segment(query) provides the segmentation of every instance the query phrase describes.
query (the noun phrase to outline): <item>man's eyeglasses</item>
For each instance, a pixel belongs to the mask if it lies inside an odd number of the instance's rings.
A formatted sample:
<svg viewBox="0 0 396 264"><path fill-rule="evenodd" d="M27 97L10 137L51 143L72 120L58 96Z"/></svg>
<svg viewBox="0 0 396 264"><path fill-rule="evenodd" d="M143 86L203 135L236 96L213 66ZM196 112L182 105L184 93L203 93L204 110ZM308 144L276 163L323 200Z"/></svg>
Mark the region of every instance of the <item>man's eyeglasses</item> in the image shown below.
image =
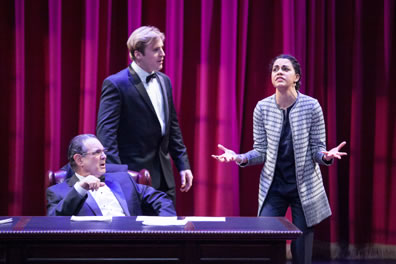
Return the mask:
<svg viewBox="0 0 396 264"><path fill-rule="evenodd" d="M108 150L106 149L99 149L93 152L88 152L82 153L83 156L87 155L90 154L88 155L99 156L103 154L101 153L106 154L107 154Z"/></svg>

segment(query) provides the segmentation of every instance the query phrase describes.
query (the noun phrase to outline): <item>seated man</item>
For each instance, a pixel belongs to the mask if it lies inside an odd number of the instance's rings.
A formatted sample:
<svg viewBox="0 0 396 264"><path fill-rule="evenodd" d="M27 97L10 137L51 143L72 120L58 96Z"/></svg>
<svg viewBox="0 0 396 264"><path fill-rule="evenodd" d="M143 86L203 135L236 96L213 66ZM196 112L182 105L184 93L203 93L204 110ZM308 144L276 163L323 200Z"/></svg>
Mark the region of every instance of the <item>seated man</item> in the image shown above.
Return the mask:
<svg viewBox="0 0 396 264"><path fill-rule="evenodd" d="M172 202L165 193L158 191L151 187L135 183L131 176L126 172L106 173L106 154L103 146L95 136L90 134L84 134L74 137L71 141L68 151L68 156L70 164L75 173L72 177L68 178L63 182L49 187L46 194L48 203L47 208L47 216L96 215L120 216L149 215L172 216L177 215ZM104 175L104 182L101 181Z"/></svg>

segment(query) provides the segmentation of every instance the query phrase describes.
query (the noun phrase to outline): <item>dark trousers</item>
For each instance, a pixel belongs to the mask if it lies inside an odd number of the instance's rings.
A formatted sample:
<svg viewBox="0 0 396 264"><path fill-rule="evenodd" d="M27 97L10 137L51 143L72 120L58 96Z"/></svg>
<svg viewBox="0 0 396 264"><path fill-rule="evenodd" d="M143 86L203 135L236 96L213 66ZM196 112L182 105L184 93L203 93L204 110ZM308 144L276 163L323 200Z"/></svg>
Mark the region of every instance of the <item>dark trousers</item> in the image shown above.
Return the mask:
<svg viewBox="0 0 396 264"><path fill-rule="evenodd" d="M176 189L175 187L169 188L164 177L161 172L160 187L157 189L160 191L165 192L168 196L173 202L174 207L176 208Z"/></svg>
<svg viewBox="0 0 396 264"><path fill-rule="evenodd" d="M274 187L272 186L270 189L260 213L260 216L285 216L288 207L290 206L292 211L292 222L304 233L297 239L292 241L291 246L291 250L293 259L293 263L300 264L311 264L312 260L312 252L314 233L314 227L307 227L305 218L299 196L296 188L286 193L282 192L280 188Z"/></svg>

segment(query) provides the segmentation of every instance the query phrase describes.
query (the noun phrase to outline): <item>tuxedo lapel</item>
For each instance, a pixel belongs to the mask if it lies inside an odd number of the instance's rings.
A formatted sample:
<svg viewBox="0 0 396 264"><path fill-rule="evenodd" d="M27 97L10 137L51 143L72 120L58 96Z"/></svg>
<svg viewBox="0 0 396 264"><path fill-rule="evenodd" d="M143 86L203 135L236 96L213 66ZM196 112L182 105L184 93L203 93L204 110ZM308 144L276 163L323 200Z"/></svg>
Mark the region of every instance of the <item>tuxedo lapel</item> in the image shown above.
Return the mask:
<svg viewBox="0 0 396 264"><path fill-rule="evenodd" d="M131 83L135 86L137 90L143 99L143 100L151 110L154 115L156 116L156 113L149 96L142 82L135 71L133 69L129 64L128 70L129 68L130 75L130 79Z"/></svg>
<svg viewBox="0 0 396 264"><path fill-rule="evenodd" d="M166 87L162 76L159 74L157 74L161 90L163 98L164 105L165 121L166 127L170 127L168 126L169 116L169 105L167 93Z"/></svg>
<svg viewBox="0 0 396 264"><path fill-rule="evenodd" d="M102 216L102 213L98 205L95 200L92 196L90 192L88 191L87 193L88 197L85 203L88 205L95 214L96 215Z"/></svg>
<svg viewBox="0 0 396 264"><path fill-rule="evenodd" d="M120 204L126 216L130 216L130 214L127 203L126 198L123 192L119 183L112 180L110 177L106 176L105 182L106 184L111 190Z"/></svg>

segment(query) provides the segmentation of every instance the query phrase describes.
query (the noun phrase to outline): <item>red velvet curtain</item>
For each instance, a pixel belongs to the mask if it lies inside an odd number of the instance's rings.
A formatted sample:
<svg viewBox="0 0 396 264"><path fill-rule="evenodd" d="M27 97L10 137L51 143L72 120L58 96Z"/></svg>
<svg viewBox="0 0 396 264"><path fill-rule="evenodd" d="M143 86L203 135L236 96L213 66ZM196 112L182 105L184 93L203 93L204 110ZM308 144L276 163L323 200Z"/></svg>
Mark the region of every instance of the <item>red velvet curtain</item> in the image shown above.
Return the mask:
<svg viewBox="0 0 396 264"><path fill-rule="evenodd" d="M235 164L221 164L211 159L210 154L218 153L216 145L220 143L240 153L252 149L252 114L257 101L273 93L268 66L272 58L281 53L290 53L296 56L302 67L302 92L318 99L323 109L327 127L327 141L329 149L345 139L349 143L345 148L349 156L330 167L321 169L334 215L317 227L316 237L318 241L331 242L333 256L364 256L370 253L396 257L396 192L392 192L396 185L396 107L392 100L396 95L396 90L391 77L396 75L395 58L396 4L393 0L319 1L297 0L268 1L228 0L198 0L194 1L172 0L13 0L2 0L0 4L0 27L2 39L0 43L1 117L1 136L5 143L0 149L1 156L0 215L45 215L46 174L49 169L54 170L66 163L67 146L71 138L80 133L94 133L101 86L105 77L126 67L129 62L126 46L128 35L140 25L155 25L166 33L165 47L166 57L164 70L172 79L175 103L195 178L192 190L186 194L178 192L177 207L179 215L196 215L255 216L257 211L258 182L261 166L239 169Z"/></svg>

